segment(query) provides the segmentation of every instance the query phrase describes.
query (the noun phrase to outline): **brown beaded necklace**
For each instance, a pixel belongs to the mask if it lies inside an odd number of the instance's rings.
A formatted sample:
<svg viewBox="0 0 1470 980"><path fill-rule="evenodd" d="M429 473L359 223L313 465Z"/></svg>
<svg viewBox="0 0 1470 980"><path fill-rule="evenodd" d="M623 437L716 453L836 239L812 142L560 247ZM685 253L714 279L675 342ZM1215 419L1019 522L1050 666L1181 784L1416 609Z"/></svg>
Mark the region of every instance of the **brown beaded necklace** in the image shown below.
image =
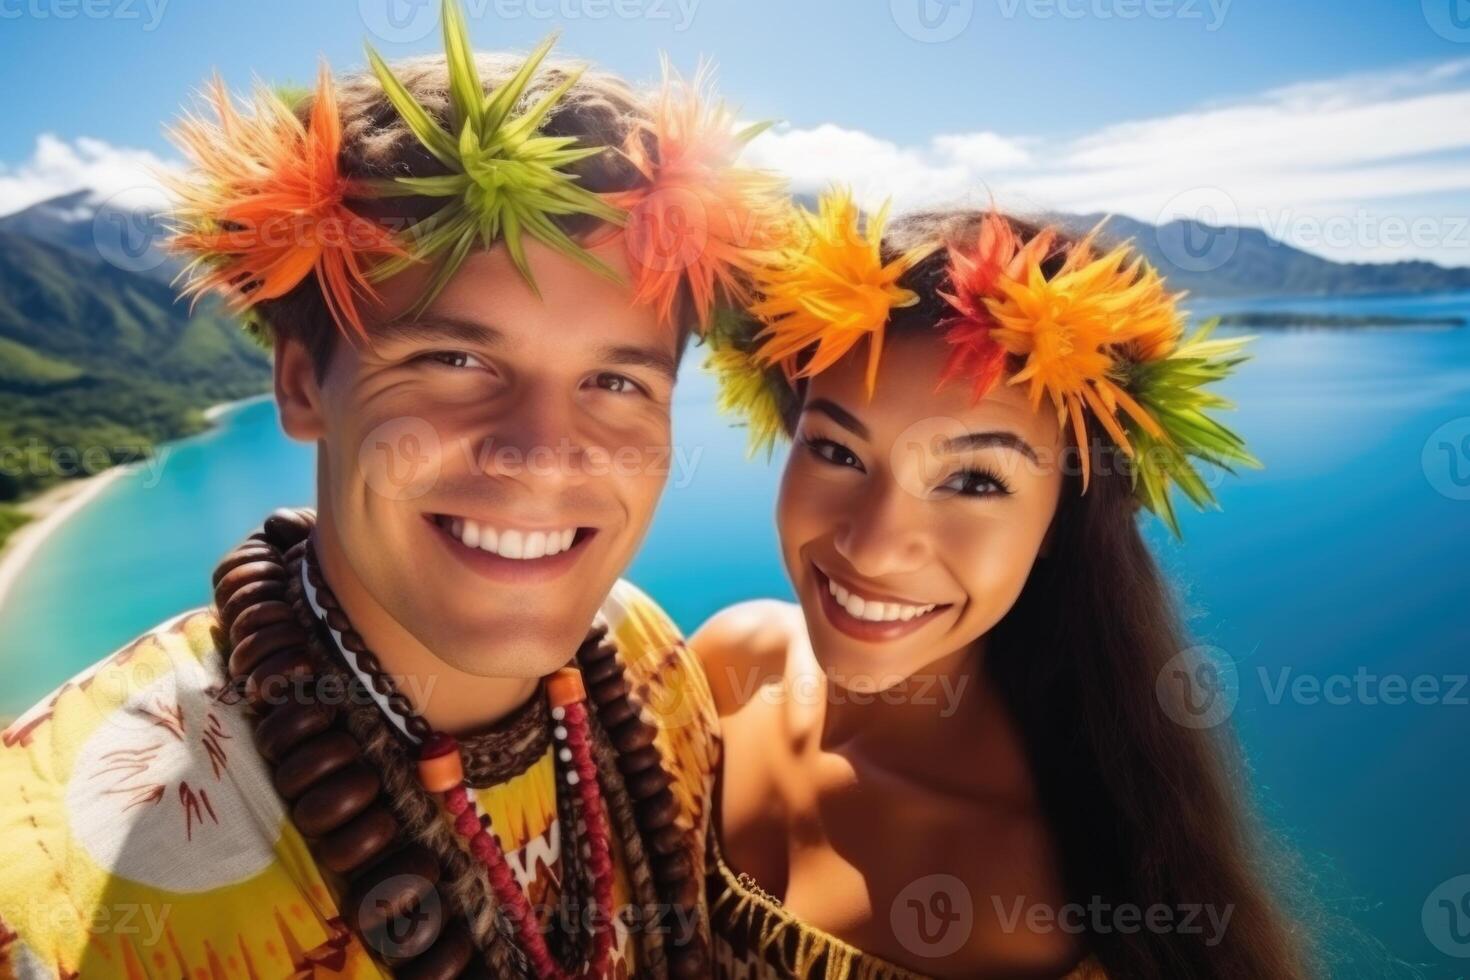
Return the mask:
<svg viewBox="0 0 1470 980"><path fill-rule="evenodd" d="M699 890L684 835L675 824L677 808L654 738L603 627L589 633L574 657L578 669L544 684L546 691L467 753L435 733L385 674L308 557L315 514L308 510L279 510L222 561L214 573L215 599L230 678L242 690L256 718L254 738L296 825L321 866L345 879L345 901L340 903L348 926L401 977L431 978L487 975L567 975L528 932L525 902L465 788L542 755L550 726L561 744L557 757L570 764L557 787L568 869L575 864L609 910L611 869L606 850L588 836L604 817L622 844L641 928L640 974L681 978L707 975L707 951L693 917ZM416 778L405 740L386 720L378 704L323 697L319 681L343 678L344 653L421 744L424 774ZM558 952L596 974L606 962L609 926L602 934L593 929L590 953L564 940ZM303 594L303 563L326 623ZM431 914L447 903L457 915Z"/></svg>

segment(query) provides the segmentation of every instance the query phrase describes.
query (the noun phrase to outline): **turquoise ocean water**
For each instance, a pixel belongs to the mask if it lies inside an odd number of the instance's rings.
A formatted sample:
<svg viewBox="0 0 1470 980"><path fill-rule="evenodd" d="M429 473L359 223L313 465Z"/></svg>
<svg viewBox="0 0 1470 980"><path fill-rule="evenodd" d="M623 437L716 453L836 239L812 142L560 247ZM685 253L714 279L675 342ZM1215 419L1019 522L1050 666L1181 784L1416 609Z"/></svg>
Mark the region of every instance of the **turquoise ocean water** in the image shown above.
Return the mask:
<svg viewBox="0 0 1470 980"><path fill-rule="evenodd" d="M1470 960L1447 957L1444 946L1470 956L1464 922L1435 889L1470 870L1470 785L1457 765L1470 740L1470 689L1456 684L1470 669L1470 330L1386 330L1269 332L1255 344L1256 357L1226 388L1241 406L1232 421L1267 467L1219 486L1224 515L1184 514L1185 543L1176 545L1151 521L1148 534L1180 593L1197 641L1222 650L1235 668L1239 695L1232 717L1245 742L1264 809L1318 875L1328 907L1428 977L1470 973ZM312 501L311 452L279 434L273 405L263 400L232 411L211 433L170 446L159 470L130 472L46 541L0 611L0 716L17 713L72 674L159 620L208 601L208 574L216 558L275 506ZM699 370L685 371L676 408L677 462L655 526L628 576L656 596L686 631L726 603L753 596L790 594L777 558L772 516L780 456L770 464L744 459L744 434L714 416L712 381ZM1251 309L1470 317L1470 293L1432 296L1252 302ZM1359 957L1336 970L1339 976L1382 976L1385 965ZM1418 687L1418 696L1397 695L1393 676Z"/></svg>

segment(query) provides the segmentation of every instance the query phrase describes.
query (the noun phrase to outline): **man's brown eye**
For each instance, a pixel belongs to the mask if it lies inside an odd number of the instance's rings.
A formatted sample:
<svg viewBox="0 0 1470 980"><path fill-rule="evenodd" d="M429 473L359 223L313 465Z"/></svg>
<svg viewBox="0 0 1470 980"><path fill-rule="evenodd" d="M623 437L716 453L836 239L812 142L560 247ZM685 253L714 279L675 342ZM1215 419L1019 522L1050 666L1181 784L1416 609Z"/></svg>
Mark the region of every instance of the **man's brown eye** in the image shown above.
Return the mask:
<svg viewBox="0 0 1470 980"><path fill-rule="evenodd" d="M617 393L635 393L638 389L636 383L626 376L610 372L604 372L597 375L593 382L599 387Z"/></svg>

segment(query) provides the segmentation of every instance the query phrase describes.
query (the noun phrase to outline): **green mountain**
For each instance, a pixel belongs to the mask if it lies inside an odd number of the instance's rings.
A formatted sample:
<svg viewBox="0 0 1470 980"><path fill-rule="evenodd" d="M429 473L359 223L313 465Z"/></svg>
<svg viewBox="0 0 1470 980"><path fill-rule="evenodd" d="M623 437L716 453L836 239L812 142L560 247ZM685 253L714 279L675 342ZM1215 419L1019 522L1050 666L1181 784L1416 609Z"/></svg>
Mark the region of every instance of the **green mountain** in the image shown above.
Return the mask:
<svg viewBox="0 0 1470 980"><path fill-rule="evenodd" d="M241 331L234 319L213 302L201 302L192 315L165 281L120 269L87 252L0 229L0 450L0 502L17 500L58 481L114 463L145 457L158 443L202 430L204 406L265 391L270 382L269 357Z"/></svg>

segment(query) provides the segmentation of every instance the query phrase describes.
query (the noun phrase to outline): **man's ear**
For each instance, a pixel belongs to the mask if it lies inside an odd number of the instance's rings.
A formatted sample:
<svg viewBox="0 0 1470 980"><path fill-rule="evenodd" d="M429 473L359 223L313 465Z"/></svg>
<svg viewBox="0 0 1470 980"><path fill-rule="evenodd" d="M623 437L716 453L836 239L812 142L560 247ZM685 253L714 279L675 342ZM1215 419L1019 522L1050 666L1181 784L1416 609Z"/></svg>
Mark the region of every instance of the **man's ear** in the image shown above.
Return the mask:
<svg viewBox="0 0 1470 980"><path fill-rule="evenodd" d="M325 428L322 411L322 395L313 360L305 345L295 340L278 338L273 346L274 382L275 394L283 429L290 438L305 442L315 442L323 436Z"/></svg>

